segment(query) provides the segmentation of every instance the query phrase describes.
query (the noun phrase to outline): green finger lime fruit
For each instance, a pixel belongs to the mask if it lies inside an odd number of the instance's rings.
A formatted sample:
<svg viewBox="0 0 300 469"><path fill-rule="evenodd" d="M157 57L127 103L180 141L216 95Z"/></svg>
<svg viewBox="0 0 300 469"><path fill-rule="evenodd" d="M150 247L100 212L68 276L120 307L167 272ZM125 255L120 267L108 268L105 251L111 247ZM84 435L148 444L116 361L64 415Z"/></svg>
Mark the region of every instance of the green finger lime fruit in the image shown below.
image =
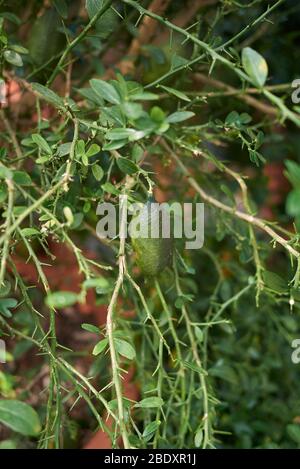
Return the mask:
<svg viewBox="0 0 300 469"><path fill-rule="evenodd" d="M138 231L131 235L133 248L137 256L137 262L143 274L148 277L157 277L165 268L171 264L173 253L173 239L172 234L168 236L168 232L164 233L162 229L164 225L164 216L168 217L170 213L166 213L166 208L162 207L151 197L140 211L138 216L134 220L137 227L138 225ZM151 227L154 227L158 230L156 234L159 237L153 237L152 235Z"/></svg>

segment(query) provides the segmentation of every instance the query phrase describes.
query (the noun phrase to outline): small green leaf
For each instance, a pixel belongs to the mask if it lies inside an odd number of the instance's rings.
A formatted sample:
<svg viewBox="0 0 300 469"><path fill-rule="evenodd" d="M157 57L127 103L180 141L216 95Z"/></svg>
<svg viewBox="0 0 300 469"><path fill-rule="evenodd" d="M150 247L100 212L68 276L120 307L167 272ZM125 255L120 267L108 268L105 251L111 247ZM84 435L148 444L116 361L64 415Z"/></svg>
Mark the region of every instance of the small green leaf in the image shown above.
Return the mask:
<svg viewBox="0 0 300 469"><path fill-rule="evenodd" d="M159 87L163 89L169 93L174 95L180 99L184 100L185 101L190 102L191 100L187 95L180 91L173 88L162 85L159 85Z"/></svg>
<svg viewBox="0 0 300 469"><path fill-rule="evenodd" d="M165 121L166 117L166 115L164 111L159 107L157 106L153 106L155 107L152 107L150 112L150 116L153 121L157 123L161 123Z"/></svg>
<svg viewBox="0 0 300 469"><path fill-rule="evenodd" d="M135 101L141 100L142 101L147 101L160 99L158 98L160 97L155 94L150 92L138 92L131 95L130 94L130 99L134 100Z"/></svg>
<svg viewBox="0 0 300 469"><path fill-rule="evenodd" d="M151 422L147 424L143 432L142 437L148 442L157 430L161 424L161 421L158 420L158 421Z"/></svg>
<svg viewBox="0 0 300 469"><path fill-rule="evenodd" d="M10 181L13 177L13 174L11 170L2 165L0 167L0 179L10 179Z"/></svg>
<svg viewBox="0 0 300 469"><path fill-rule="evenodd" d="M117 160L117 164L119 168L123 173L131 175L139 171L139 169L137 165L133 162L130 160L126 158L118 158Z"/></svg>
<svg viewBox="0 0 300 469"><path fill-rule="evenodd" d="M65 217L67 221L68 226L71 226L73 224L74 220L74 216L72 211L70 207L69 206L65 206L63 209L63 212Z"/></svg>
<svg viewBox="0 0 300 469"><path fill-rule="evenodd" d="M201 445L203 438L203 430L201 429L197 431L195 435L194 442L196 447L199 448Z"/></svg>
<svg viewBox="0 0 300 469"><path fill-rule="evenodd" d="M62 99L56 93L44 86L38 83L32 83L32 89L37 93L44 99L56 107L61 108L65 108L64 103Z"/></svg>
<svg viewBox="0 0 300 469"><path fill-rule="evenodd" d="M108 339L106 338L97 343L93 350L92 354L96 356L97 355L98 355L104 351L108 344Z"/></svg>
<svg viewBox="0 0 300 469"><path fill-rule="evenodd" d="M163 406L164 402L162 398L155 396L151 397L149 397L144 399L137 403L136 403L134 407L143 408L158 408Z"/></svg>
<svg viewBox="0 0 300 469"><path fill-rule="evenodd" d="M203 333L201 329L199 328L201 327L196 326L195 329L195 334L198 341L200 344L203 340Z"/></svg>
<svg viewBox="0 0 300 469"><path fill-rule="evenodd" d="M58 156L65 156L69 154L71 148L72 142L67 142L58 146L57 151Z"/></svg>
<svg viewBox="0 0 300 469"><path fill-rule="evenodd" d="M43 156L42 156L36 159L36 163L40 165L41 165L47 162L48 160L49 162L49 156L45 156L47 155Z"/></svg>
<svg viewBox="0 0 300 469"><path fill-rule="evenodd" d="M131 344L130 344L124 340L115 338L114 341L117 352L121 355L130 360L134 359L136 355L135 351Z"/></svg>
<svg viewBox="0 0 300 469"><path fill-rule="evenodd" d="M33 183L32 182L30 175L27 172L23 171L14 171L13 175L13 179L16 184L23 186L29 186Z"/></svg>
<svg viewBox="0 0 300 469"><path fill-rule="evenodd" d="M127 139L123 140L116 140L109 143L107 143L103 146L103 150L106 151L110 151L122 148L123 147L128 143Z"/></svg>
<svg viewBox="0 0 300 469"><path fill-rule="evenodd" d="M81 157L85 154L85 144L84 140L81 139L77 141L75 149L76 155L76 156Z"/></svg>
<svg viewBox="0 0 300 469"><path fill-rule="evenodd" d="M291 160L288 160L284 162L286 166L288 171L285 174L291 183L294 187L295 188L300 189L300 164L296 162Z"/></svg>
<svg viewBox="0 0 300 469"><path fill-rule="evenodd" d="M89 157L90 157L98 153L99 153L100 149L100 146L96 144L92 144L86 152L86 156Z"/></svg>
<svg viewBox="0 0 300 469"><path fill-rule="evenodd" d="M72 305L76 303L78 299L78 295L76 293L68 291L56 291L58 292L51 293L47 296L46 301L47 306L51 308L64 308Z"/></svg>
<svg viewBox="0 0 300 469"><path fill-rule="evenodd" d="M105 293L111 289L111 285L109 281L104 277L98 277L96 278L92 278L88 279L83 282L83 288L86 289L92 288L96 288L98 292L105 292Z"/></svg>
<svg viewBox="0 0 300 469"><path fill-rule="evenodd" d="M22 57L16 52L12 50L5 50L3 55L4 55L5 60L9 63L15 66L20 67L23 65Z"/></svg>
<svg viewBox="0 0 300 469"><path fill-rule="evenodd" d="M178 309L181 309L184 305L185 304L184 297L180 296L176 298L174 306Z"/></svg>
<svg viewBox="0 0 300 469"><path fill-rule="evenodd" d="M53 154L52 153L52 151L47 141L39 134L32 134L32 139L35 144L42 150L49 155Z"/></svg>
<svg viewBox="0 0 300 469"><path fill-rule="evenodd" d="M8 427L12 430L23 435L28 436L37 436L41 429L39 417L35 410L29 405L27 403L16 400L0 400L0 422Z"/></svg>
<svg viewBox="0 0 300 469"><path fill-rule="evenodd" d="M97 164L94 164L92 167L92 172L96 180L99 181L103 178L104 174L104 172L101 166Z"/></svg>
<svg viewBox="0 0 300 469"><path fill-rule="evenodd" d="M97 326L90 324L86 323L82 323L84 324L81 324L81 328L89 332L99 334L100 332L99 328Z"/></svg>
<svg viewBox="0 0 300 469"><path fill-rule="evenodd" d="M125 102L122 106L123 111L127 118L131 120L135 120L143 116L144 112L142 105L140 104L135 103L131 102Z"/></svg>
<svg viewBox="0 0 300 469"><path fill-rule="evenodd" d="M28 49L18 44L14 44L9 46L11 50L12 50L20 54L25 54L25 55L29 53Z"/></svg>
<svg viewBox="0 0 300 469"><path fill-rule="evenodd" d="M29 228L23 228L21 231L22 235L25 237L30 237L35 235L39 235L40 233L40 231L35 228L27 227Z"/></svg>
<svg viewBox="0 0 300 469"><path fill-rule="evenodd" d="M128 139L132 141L143 137L140 137L140 135L145 136L144 132L138 131L134 129L128 128L116 128L107 132L106 137L107 139L112 140L119 140Z"/></svg>
<svg viewBox="0 0 300 469"><path fill-rule="evenodd" d="M138 162L143 158L144 154L144 149L137 143L136 142L133 146L131 155L132 155L133 160L136 162Z"/></svg>
<svg viewBox="0 0 300 469"><path fill-rule="evenodd" d="M100 97L113 104L119 104L121 103L121 99L118 93L114 87L109 83L103 80L97 79L93 79L89 81L92 88Z"/></svg>
<svg viewBox="0 0 300 469"><path fill-rule="evenodd" d="M300 215L300 189L293 189L288 195L286 201L286 210L289 215L293 217Z"/></svg>
<svg viewBox="0 0 300 469"><path fill-rule="evenodd" d="M263 280L267 287L277 293L283 293L287 292L288 288L288 282L287 282L281 277L277 274L273 272L265 270L263 273Z"/></svg>
<svg viewBox="0 0 300 469"><path fill-rule="evenodd" d="M108 182L105 182L101 187L105 192L110 193L115 195L119 195L120 193L120 192L112 183Z"/></svg>
<svg viewBox="0 0 300 469"><path fill-rule="evenodd" d="M250 47L247 47L242 50L242 62L244 69L253 82L256 86L260 87L264 86L267 78L268 72L268 68L266 60L258 53Z"/></svg>
<svg viewBox="0 0 300 469"><path fill-rule="evenodd" d="M84 166L88 166L89 164L88 158L86 154L83 154L81 157L82 162Z"/></svg>
<svg viewBox="0 0 300 469"><path fill-rule="evenodd" d="M3 316L8 318L12 317L12 313L10 311L11 308L15 308L16 307L18 303L16 299L10 298L4 298L0 299L0 312Z"/></svg>
<svg viewBox="0 0 300 469"><path fill-rule="evenodd" d="M167 118L167 122L172 123L176 123L181 122L190 118L194 116L196 114L190 111L179 111L169 115Z"/></svg>

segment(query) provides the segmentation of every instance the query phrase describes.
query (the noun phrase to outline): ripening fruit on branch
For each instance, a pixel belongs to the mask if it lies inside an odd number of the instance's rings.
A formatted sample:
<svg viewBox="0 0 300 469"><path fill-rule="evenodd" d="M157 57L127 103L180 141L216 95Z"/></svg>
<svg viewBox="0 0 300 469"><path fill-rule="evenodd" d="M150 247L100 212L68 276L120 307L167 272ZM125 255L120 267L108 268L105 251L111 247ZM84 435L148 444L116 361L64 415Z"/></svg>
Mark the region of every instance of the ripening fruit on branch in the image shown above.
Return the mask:
<svg viewBox="0 0 300 469"><path fill-rule="evenodd" d="M136 216L135 221L139 226L139 232L131 236L133 248L137 256L137 262L143 274L148 277L157 277L165 268L171 264L173 253L173 236L165 237L162 236L163 218L162 213L167 210L163 207L162 207L151 197L144 206L137 217ZM151 227L157 228L158 230L159 237L151 237ZM167 212L166 216L170 216Z"/></svg>

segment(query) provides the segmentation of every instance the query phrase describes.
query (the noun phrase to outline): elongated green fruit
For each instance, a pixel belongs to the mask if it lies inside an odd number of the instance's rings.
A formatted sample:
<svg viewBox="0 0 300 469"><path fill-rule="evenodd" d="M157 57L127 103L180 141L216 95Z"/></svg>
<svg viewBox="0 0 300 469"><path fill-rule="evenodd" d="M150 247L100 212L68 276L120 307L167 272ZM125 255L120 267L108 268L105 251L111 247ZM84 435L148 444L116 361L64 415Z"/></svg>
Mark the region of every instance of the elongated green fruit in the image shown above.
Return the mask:
<svg viewBox="0 0 300 469"><path fill-rule="evenodd" d="M36 66L41 66L57 54L63 49L65 42L64 34L59 31L61 24L60 18L54 7L46 10L44 14L37 19L34 24L31 31L28 46L29 52L32 60Z"/></svg>
<svg viewBox="0 0 300 469"><path fill-rule="evenodd" d="M132 234L132 244L137 256L137 262L143 274L148 277L155 277L161 273L165 268L171 264L173 252L173 240L172 236L168 237L164 237L161 229L163 224L162 214L169 215L168 213L165 213L166 209L160 209L159 204L155 203L154 199L150 198L139 214L135 219L135 223L139 225L139 233ZM151 227L155 226L158 230L159 237L151 237Z"/></svg>

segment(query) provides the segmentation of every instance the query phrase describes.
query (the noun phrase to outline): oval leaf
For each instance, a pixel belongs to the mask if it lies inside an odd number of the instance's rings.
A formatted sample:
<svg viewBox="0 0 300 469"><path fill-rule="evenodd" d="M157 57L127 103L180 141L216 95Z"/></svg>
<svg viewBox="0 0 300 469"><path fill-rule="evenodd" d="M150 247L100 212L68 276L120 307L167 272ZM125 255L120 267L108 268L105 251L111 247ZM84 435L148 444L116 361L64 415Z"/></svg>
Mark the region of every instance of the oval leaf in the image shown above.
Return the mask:
<svg viewBox="0 0 300 469"><path fill-rule="evenodd" d="M25 403L17 400L0 400L0 422L10 428L14 431L22 434L28 436L36 436L40 431L41 427L39 417L35 410L32 407Z"/></svg>
<svg viewBox="0 0 300 469"><path fill-rule="evenodd" d="M130 344L124 340L120 339L114 339L115 346L118 353L126 358L127 358L130 360L134 359L136 355L135 351L131 344Z"/></svg>
<svg viewBox="0 0 300 469"><path fill-rule="evenodd" d="M120 104L121 102L120 96L116 90L111 84L99 79L93 79L89 81L92 88L100 97L113 104Z"/></svg>
<svg viewBox="0 0 300 469"><path fill-rule="evenodd" d="M117 164L119 168L123 173L131 175L139 171L139 169L137 165L133 162L130 160L126 158L118 158L117 160Z"/></svg>
<svg viewBox="0 0 300 469"><path fill-rule="evenodd" d="M242 62L244 69L248 75L257 86L262 87L265 83L267 78L268 72L268 68L266 60L258 53L250 47L245 47L242 52Z"/></svg>
<svg viewBox="0 0 300 469"><path fill-rule="evenodd" d="M46 299L46 304L51 308L62 308L70 306L76 303L78 299L78 295L76 293L68 291L60 291L49 294Z"/></svg>
<svg viewBox="0 0 300 469"><path fill-rule="evenodd" d="M158 421L151 422L148 424L146 426L144 430L142 435L145 440L148 441L151 439L152 435L156 432L159 427L161 423L162 422L158 420Z"/></svg>
<svg viewBox="0 0 300 469"><path fill-rule="evenodd" d="M196 114L190 111L179 111L172 114L167 117L167 122L172 123L176 123L181 122L190 118L194 116Z"/></svg>
<svg viewBox="0 0 300 469"><path fill-rule="evenodd" d="M39 230L36 230L38 229L27 227L29 228L23 228L21 231L21 232L24 237L28 237L36 235L38 235L40 234Z"/></svg>
<svg viewBox="0 0 300 469"><path fill-rule="evenodd" d="M24 64L23 63L21 56L16 52L11 50L6 50L4 53L4 57L7 62L15 66L20 67Z"/></svg>
<svg viewBox="0 0 300 469"><path fill-rule="evenodd" d="M96 356L98 355L105 350L105 349L108 344L108 339L106 338L97 343L93 350L92 354Z"/></svg>
<svg viewBox="0 0 300 469"><path fill-rule="evenodd" d="M30 186L32 183L31 177L30 176L27 172L23 171L14 171L13 175L13 179L16 184L24 186Z"/></svg>
<svg viewBox="0 0 300 469"><path fill-rule="evenodd" d="M163 399L159 397L155 396L154 397L150 397L146 398L135 404L135 407L146 408L156 408L161 407L164 403Z"/></svg>
<svg viewBox="0 0 300 469"><path fill-rule="evenodd" d="M62 99L54 92L46 87L38 83L33 83L32 85L32 89L48 102L54 105L55 107L64 108L64 103Z"/></svg>
<svg viewBox="0 0 300 469"><path fill-rule="evenodd" d="M101 166L97 164L94 164L92 167L92 171L94 178L98 181L100 181L103 177L104 176L104 172Z"/></svg>

